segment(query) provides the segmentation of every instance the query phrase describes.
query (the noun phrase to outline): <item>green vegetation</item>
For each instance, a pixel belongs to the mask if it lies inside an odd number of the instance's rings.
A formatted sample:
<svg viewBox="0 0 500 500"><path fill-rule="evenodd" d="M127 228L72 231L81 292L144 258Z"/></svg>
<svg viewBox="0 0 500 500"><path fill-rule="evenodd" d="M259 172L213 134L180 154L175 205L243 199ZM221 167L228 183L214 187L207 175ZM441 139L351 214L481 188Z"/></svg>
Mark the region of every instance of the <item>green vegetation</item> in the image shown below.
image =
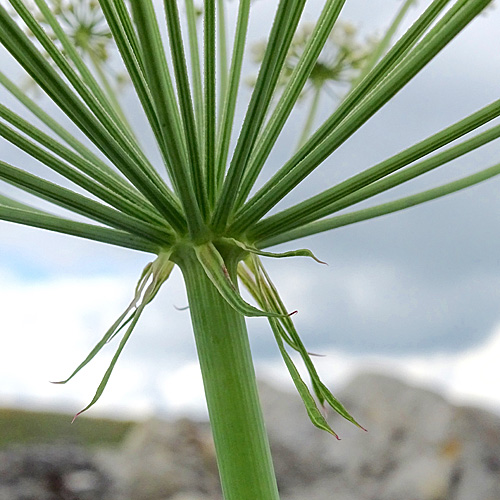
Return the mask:
<svg viewBox="0 0 500 500"><path fill-rule="evenodd" d="M267 317L281 354L313 424L335 436L321 409L328 406L356 425L360 426L319 378L309 354L260 257L312 256L306 249L274 254L267 247L407 208L481 182L500 173L500 164L479 167L477 173L413 196L355 211L351 207L464 155L500 137L500 126L486 126L500 115L499 100L413 146L297 204L267 215L405 86L490 4L491 0L433 0L395 44L392 37L413 0L406 0L383 38L358 60L353 54L357 44L346 44L345 55L350 57L349 88L330 116L311 133L315 109L308 118L296 152L274 170L266 161L309 80L320 89L336 72L318 71L321 53L330 38L346 0L327 0L292 69L286 65L306 0L280 0L241 128L235 131L235 112L252 1L240 0L233 44L227 43L224 0L205 0L200 20L193 0L186 0L184 13L176 1L164 0L162 13L152 1L101 0L91 6L102 11L110 36L104 40L114 40L160 153L161 161L154 163L141 146L99 63L89 57L88 37L68 33L44 0L34 0L33 10L20 0L9 0L25 29L0 4L0 43L87 139L83 142L54 121L1 72L0 83L45 124L43 131L31 120L0 104L0 136L72 183L72 189L26 171L22 159L17 167L0 160L0 180L89 220L83 223L70 215L60 216L20 202L9 196L0 196L0 219L72 235L153 254L153 261L145 267L129 306L64 383L86 366L106 343L121 335L115 355L94 397L84 411L96 403L103 392L114 367L145 307L178 264L185 280L196 343L202 371L225 500L277 500L278 493L258 397L244 316ZM305 383L290 353L299 354L311 379L311 388ZM249 305L239 293L239 279L256 301ZM481 133L460 142L461 138L483 126ZM166 43L159 27L165 22L169 35ZM181 12L185 14L186 30L182 29Z"/></svg>
<svg viewBox="0 0 500 500"><path fill-rule="evenodd" d="M17 409L5 409L0 409L0 448L17 443L43 443L60 442L66 440L70 442L88 446L115 445L119 444L135 423L131 421L122 421L103 418L83 417L79 420L78 425L71 425L71 418L70 414L39 411L32 411Z"/></svg>

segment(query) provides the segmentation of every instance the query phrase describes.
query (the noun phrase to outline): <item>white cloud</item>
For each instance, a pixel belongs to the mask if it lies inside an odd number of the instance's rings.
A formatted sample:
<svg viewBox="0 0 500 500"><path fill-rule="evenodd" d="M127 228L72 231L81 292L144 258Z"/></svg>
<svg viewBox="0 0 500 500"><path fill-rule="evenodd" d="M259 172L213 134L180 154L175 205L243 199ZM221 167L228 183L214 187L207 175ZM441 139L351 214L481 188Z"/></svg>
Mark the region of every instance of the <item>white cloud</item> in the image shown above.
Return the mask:
<svg viewBox="0 0 500 500"><path fill-rule="evenodd" d="M0 376L2 380L2 395L14 402L28 398L48 402L61 400L61 394L69 395L65 388L51 385L47 382L65 376L82 360L75 358L103 334L129 298L131 286L118 278L93 277L85 279L73 280L56 278L46 281L27 283L17 280L4 271L1 275L2 283L0 294L2 331L0 357ZM80 385L79 381L75 381L76 386Z"/></svg>
<svg viewBox="0 0 500 500"><path fill-rule="evenodd" d="M133 295L135 280L113 276L97 276L65 278L55 277L34 282L21 280L5 269L0 268L1 339L0 348L0 405L51 407L57 407L76 412L90 402L118 344L116 340L108 346L79 374L66 385L52 385L49 381L61 380L70 374L128 305ZM172 305L184 305L186 301L177 272L172 282L167 283L164 290L146 310L119 361L103 396L96 407L96 413L112 413L119 416L136 416L183 405L181 383L185 382L189 367L189 349L182 345L193 343L189 328L189 312L177 312ZM172 387L171 391L162 395L161 387ZM165 300L165 292L170 292L170 302Z"/></svg>
<svg viewBox="0 0 500 500"><path fill-rule="evenodd" d="M347 354L334 350L322 353L322 357L313 358L318 370L334 391L341 387L358 372L376 371L403 378L409 382L440 392L456 404L469 404L487 408L500 414L500 394L498 390L500 383L500 370L498 361L500 357L500 325L497 325L487 341L475 347L455 354L441 353L407 356L355 355ZM292 383L283 369L275 362L262 364L262 371L281 385L290 388Z"/></svg>
<svg viewBox="0 0 500 500"><path fill-rule="evenodd" d="M128 303L134 283L114 277L93 277L68 280L58 279L33 283L26 283L16 279L4 270L0 270L0 302L2 306L2 337L0 353L0 401L2 405L50 407L76 411L89 402L110 360L114 345L93 361L83 374L64 386L54 386L47 381L68 375L87 353L90 348ZM181 336L188 327L189 318L172 309L175 323L165 331L163 324L157 327L160 333L138 332L117 368L103 397L93 410L94 414L102 413L125 417L140 416L157 412L188 413L200 416L205 414L201 375L194 355L182 355L154 348L163 336L171 337L177 342L192 343L191 335ZM498 367L500 356L500 324L484 344L456 354L436 354L413 356L382 356L350 355L331 349L325 357L314 358L319 370L335 392L356 372L362 370L376 370L397 374L414 382L439 390L458 402L468 402L500 410L500 371ZM282 361L273 359L267 362L257 360L257 372L287 387L292 387ZM138 353L133 348L145 342L150 342L149 351ZM165 301L161 300L154 307L165 309ZM173 282L171 287L179 292L179 283ZM151 317L158 317L155 309ZM146 360L148 352L152 358Z"/></svg>
<svg viewBox="0 0 500 500"><path fill-rule="evenodd" d="M164 398L168 403L168 408L170 412L177 413L185 413L206 414L206 405L204 401L204 394L202 377L200 367L196 361L191 363L187 363L177 370L169 374L165 374L161 382L161 392Z"/></svg>
<svg viewBox="0 0 500 500"><path fill-rule="evenodd" d="M500 410L500 396L499 392L500 382L500 370L499 366L500 352L500 326L486 343L468 351L457 359L450 387L450 391L453 396L462 399L475 401L493 406Z"/></svg>

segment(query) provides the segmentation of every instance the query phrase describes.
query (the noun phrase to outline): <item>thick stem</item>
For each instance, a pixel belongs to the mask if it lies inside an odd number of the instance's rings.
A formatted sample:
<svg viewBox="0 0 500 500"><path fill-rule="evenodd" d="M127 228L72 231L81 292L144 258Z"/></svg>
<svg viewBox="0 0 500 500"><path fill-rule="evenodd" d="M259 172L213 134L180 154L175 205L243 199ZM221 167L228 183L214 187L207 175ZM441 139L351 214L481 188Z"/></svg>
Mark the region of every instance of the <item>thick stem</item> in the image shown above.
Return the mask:
<svg viewBox="0 0 500 500"><path fill-rule="evenodd" d="M279 500L275 476L258 394L255 376L244 318L227 304L205 274L193 252L186 252L177 259L184 276L197 348L202 374L223 492L225 500Z"/></svg>

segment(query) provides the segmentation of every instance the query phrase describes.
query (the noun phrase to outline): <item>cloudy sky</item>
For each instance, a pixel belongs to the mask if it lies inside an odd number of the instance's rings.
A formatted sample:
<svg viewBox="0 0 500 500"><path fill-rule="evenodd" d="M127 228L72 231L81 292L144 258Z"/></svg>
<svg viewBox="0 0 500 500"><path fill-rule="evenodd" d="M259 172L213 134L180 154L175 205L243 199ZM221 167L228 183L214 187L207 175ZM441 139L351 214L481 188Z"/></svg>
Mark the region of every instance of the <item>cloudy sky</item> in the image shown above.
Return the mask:
<svg viewBox="0 0 500 500"><path fill-rule="evenodd" d="M341 385L354 371L371 368L393 372L439 389L459 401L471 401L500 410L500 371L496 367L500 354L500 218L500 178L444 199L399 213L313 237L285 247L307 246L330 265L325 267L308 260L268 262L271 273L289 308L300 310L295 321L309 350L326 355L317 361L326 380ZM53 386L47 381L63 378L74 368L127 305L148 255L0 222L0 405L31 405L77 410L89 401L113 353L113 345L68 386ZM498 98L500 71L500 8L480 17L394 99L337 152L286 202L298 201L413 144ZM126 414L174 411L203 411L202 391L189 320L189 312L176 309L187 304L180 273L176 272L144 315L96 411ZM500 147L496 142L391 195L410 193L500 162ZM353 22L364 34L381 33L400 3L390 0L348 0L342 18ZM265 319L249 320L250 334L259 374L286 385L288 381ZM290 156L290 143L296 137L307 106L306 101L294 113L282 141L276 147L265 175ZM262 38L273 9L274 2L255 2L251 30L253 40ZM20 166L35 165L1 140L0 158ZM310 0L303 19L313 20L323 2ZM323 120L334 108L335 102L325 94L320 106ZM4 52L0 52L0 65L15 72L15 66ZM410 13L407 25L428 2L421 1ZM29 199L2 184L0 191ZM1 103L13 101L0 88ZM240 107L243 111L248 92L242 92ZM127 95L127 109L136 109ZM247 74L254 68L247 63Z"/></svg>

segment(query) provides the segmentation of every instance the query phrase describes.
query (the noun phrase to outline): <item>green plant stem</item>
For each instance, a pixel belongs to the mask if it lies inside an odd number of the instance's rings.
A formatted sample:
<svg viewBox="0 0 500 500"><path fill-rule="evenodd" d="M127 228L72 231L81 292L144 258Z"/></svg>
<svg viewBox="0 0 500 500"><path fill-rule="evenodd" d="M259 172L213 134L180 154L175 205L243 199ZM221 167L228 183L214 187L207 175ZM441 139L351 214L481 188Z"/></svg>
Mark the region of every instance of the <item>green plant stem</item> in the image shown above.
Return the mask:
<svg viewBox="0 0 500 500"><path fill-rule="evenodd" d="M392 201L364 209L316 221L278 235L256 241L256 246L260 248L265 248L308 236L332 229L341 227L409 208L447 195L469 187L489 179L494 176L500 175L500 163L476 173L438 187Z"/></svg>
<svg viewBox="0 0 500 500"><path fill-rule="evenodd" d="M202 374L223 492L225 500L279 500L272 461L258 395L255 376L244 318L227 304L206 275L191 249L176 258L184 276L196 343ZM233 267L236 273L236 262Z"/></svg>
<svg viewBox="0 0 500 500"><path fill-rule="evenodd" d="M89 52L89 57L93 67L102 85L106 95L108 98L112 107L133 138L137 141L137 138L126 116L117 96L117 91L113 89L99 60L92 52Z"/></svg>
<svg viewBox="0 0 500 500"><path fill-rule="evenodd" d="M317 112L322 88L320 85L316 85L314 88L312 101L311 102L309 112L303 129L296 148L297 152L303 146L310 135L312 128Z"/></svg>
<svg viewBox="0 0 500 500"><path fill-rule="evenodd" d="M203 134L204 114L203 91L201 74L200 55L196 22L197 24L196 14L193 0L186 0L185 5L188 29L190 60L192 80L193 98L198 132L198 136L200 140L200 146L203 147Z"/></svg>
<svg viewBox="0 0 500 500"><path fill-rule="evenodd" d="M225 14L225 4L224 0L218 0L217 5L217 15L218 25L217 29L219 49L218 51L219 59L219 75L220 85L219 102L218 117L222 116L224 97L226 94L228 75L227 52L227 42Z"/></svg>

